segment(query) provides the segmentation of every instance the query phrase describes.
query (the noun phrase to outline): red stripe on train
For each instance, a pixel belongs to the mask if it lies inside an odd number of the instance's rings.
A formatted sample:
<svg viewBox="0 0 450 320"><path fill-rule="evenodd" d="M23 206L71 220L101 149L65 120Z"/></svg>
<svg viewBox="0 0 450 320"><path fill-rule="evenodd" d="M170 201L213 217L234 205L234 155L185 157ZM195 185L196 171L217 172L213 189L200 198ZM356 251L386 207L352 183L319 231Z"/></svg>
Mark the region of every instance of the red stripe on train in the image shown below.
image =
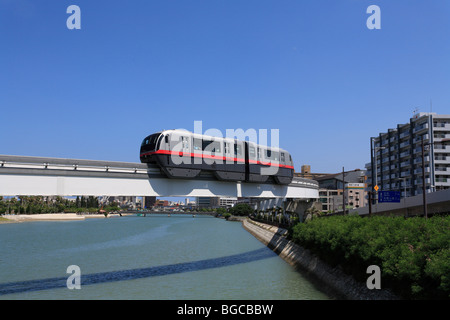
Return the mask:
<svg viewBox="0 0 450 320"><path fill-rule="evenodd" d="M235 161L245 163L245 160L240 158L229 158L231 157L218 156L203 154L185 152L181 152L166 150L159 150L157 151L152 151L140 154L140 156L150 155L157 154L176 155L181 156L186 156L204 158L224 160L227 161ZM271 166L276 166L284 168L294 169L294 167L293 166L285 165L277 163L265 162L254 160L249 160L250 165L251 164L255 164Z"/></svg>

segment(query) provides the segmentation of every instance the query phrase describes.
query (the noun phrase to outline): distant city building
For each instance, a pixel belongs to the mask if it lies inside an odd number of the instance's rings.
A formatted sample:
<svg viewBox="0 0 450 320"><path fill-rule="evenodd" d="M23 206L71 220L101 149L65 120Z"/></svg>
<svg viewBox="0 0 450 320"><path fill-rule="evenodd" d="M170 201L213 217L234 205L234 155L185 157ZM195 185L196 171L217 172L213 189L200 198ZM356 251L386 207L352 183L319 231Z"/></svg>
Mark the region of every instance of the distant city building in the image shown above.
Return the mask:
<svg viewBox="0 0 450 320"><path fill-rule="evenodd" d="M156 197L154 196L145 196L144 199L144 207L147 208L151 208L155 205L156 201Z"/></svg>
<svg viewBox="0 0 450 320"><path fill-rule="evenodd" d="M244 197L238 197L237 203L245 203L252 207L252 208L256 208L259 201L260 203L261 199L260 198Z"/></svg>
<svg viewBox="0 0 450 320"><path fill-rule="evenodd" d="M346 209L364 207L367 203L365 178L366 180L365 170L355 169L355 170L344 172L344 179L342 172L340 173L324 175L315 179L319 184L319 200L322 206L322 212L334 212L343 210L343 202L344 200Z"/></svg>
<svg viewBox="0 0 450 320"><path fill-rule="evenodd" d="M396 128L381 133L376 137L371 137L371 162L366 164L368 180L368 190L372 190L376 184L381 191L400 191L403 198L423 193L422 160L422 139L425 145L424 152L425 184L426 192L448 189L450 185L450 145L439 142L450 137L450 115L438 115L434 113L418 113L411 118L408 124L398 124Z"/></svg>
<svg viewBox="0 0 450 320"><path fill-rule="evenodd" d="M155 206L169 206L169 202L170 201L166 200L157 199L155 203Z"/></svg>
<svg viewBox="0 0 450 320"><path fill-rule="evenodd" d="M316 180L314 179L327 175L329 175L329 173L312 173L311 170L311 166L309 165L302 165L301 168L301 172L294 172L294 177L298 177L303 178Z"/></svg>
<svg viewBox="0 0 450 320"><path fill-rule="evenodd" d="M219 198L217 197L197 197L196 200L196 204L198 208L214 208L219 206Z"/></svg>
<svg viewBox="0 0 450 320"><path fill-rule="evenodd" d="M219 200L219 206L222 207L228 207L226 208L232 207L237 203L238 199L237 197L221 197Z"/></svg>

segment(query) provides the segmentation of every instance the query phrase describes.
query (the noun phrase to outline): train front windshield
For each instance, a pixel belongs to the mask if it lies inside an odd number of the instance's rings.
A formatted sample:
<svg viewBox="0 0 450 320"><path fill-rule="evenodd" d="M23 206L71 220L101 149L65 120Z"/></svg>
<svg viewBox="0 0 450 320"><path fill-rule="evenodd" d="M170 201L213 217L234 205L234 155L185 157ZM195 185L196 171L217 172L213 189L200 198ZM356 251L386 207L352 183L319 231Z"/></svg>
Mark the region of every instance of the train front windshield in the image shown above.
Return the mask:
<svg viewBox="0 0 450 320"><path fill-rule="evenodd" d="M154 134L147 137L143 140L141 147L141 152L146 151L156 150L158 138L160 136L159 132L158 134Z"/></svg>

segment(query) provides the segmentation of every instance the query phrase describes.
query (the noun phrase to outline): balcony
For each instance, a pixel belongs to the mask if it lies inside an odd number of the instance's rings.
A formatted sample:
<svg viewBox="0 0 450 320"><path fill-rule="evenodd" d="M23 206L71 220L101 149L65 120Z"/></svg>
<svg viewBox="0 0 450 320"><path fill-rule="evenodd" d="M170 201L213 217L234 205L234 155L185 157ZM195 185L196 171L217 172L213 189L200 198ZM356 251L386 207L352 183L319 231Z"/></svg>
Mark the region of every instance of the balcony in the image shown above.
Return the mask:
<svg viewBox="0 0 450 320"><path fill-rule="evenodd" d="M435 170L435 174L438 175L450 175L450 167L436 167Z"/></svg>
<svg viewBox="0 0 450 320"><path fill-rule="evenodd" d="M419 157L417 158L414 159L414 164L422 163L422 157ZM430 161L430 157L429 156L425 156L424 159L425 162L429 162Z"/></svg>
<svg viewBox="0 0 450 320"><path fill-rule="evenodd" d="M406 157L410 155L410 152L409 151L405 151L401 153L400 154L400 158L402 158Z"/></svg>
<svg viewBox="0 0 450 320"><path fill-rule="evenodd" d="M450 159L450 157L448 157L441 155L436 155L435 158L435 163L438 164L446 164ZM448 160L446 159L449 158Z"/></svg>
<svg viewBox="0 0 450 320"><path fill-rule="evenodd" d="M410 182L408 181L406 182L406 186L403 180L401 180L400 184L400 188L402 188L402 189L406 187L406 188L410 188L411 186Z"/></svg>
<svg viewBox="0 0 450 320"><path fill-rule="evenodd" d="M437 143L435 143L434 148L435 152L450 152L450 147L449 145L445 145Z"/></svg>
<svg viewBox="0 0 450 320"><path fill-rule="evenodd" d="M435 182L436 187L450 187L450 178L445 178L439 177L441 178L436 178L436 184Z"/></svg>
<svg viewBox="0 0 450 320"><path fill-rule="evenodd" d="M414 180L414 184L417 185L422 185L423 179L421 178ZM431 179L430 178L426 178L425 181L426 184L430 184L431 183Z"/></svg>
<svg viewBox="0 0 450 320"><path fill-rule="evenodd" d="M435 133L437 131L450 131L450 123L444 123L438 122L433 124L434 129Z"/></svg>
<svg viewBox="0 0 450 320"><path fill-rule="evenodd" d="M406 177L411 175L411 173L408 169L408 171L401 172L400 177Z"/></svg>
<svg viewBox="0 0 450 320"><path fill-rule="evenodd" d="M422 168L418 168L414 170L414 174L422 174ZM431 169L430 171L430 167L425 167L424 171L426 172L424 173L430 173Z"/></svg>
<svg viewBox="0 0 450 320"><path fill-rule="evenodd" d="M427 130L428 128L428 123L424 123L420 125L415 127L413 130L413 133L415 133L419 132L423 130Z"/></svg>
<svg viewBox="0 0 450 320"><path fill-rule="evenodd" d="M397 145L393 146L392 145L389 149L390 152L397 152L398 148L397 149Z"/></svg>
<svg viewBox="0 0 450 320"><path fill-rule="evenodd" d="M409 161L405 161L405 162L400 163L400 167L402 168L410 166L410 162Z"/></svg>
<svg viewBox="0 0 450 320"><path fill-rule="evenodd" d="M400 139L407 137L408 135L409 137L409 131L404 131L406 132L400 133L400 137L399 135Z"/></svg>
<svg viewBox="0 0 450 320"><path fill-rule="evenodd" d="M400 144L400 148L402 148L406 147L410 145L409 141L405 141Z"/></svg>
<svg viewBox="0 0 450 320"><path fill-rule="evenodd" d="M424 142L428 141L429 139L429 134L425 134L425 135L415 137L413 140L413 143L421 142L423 137Z"/></svg>

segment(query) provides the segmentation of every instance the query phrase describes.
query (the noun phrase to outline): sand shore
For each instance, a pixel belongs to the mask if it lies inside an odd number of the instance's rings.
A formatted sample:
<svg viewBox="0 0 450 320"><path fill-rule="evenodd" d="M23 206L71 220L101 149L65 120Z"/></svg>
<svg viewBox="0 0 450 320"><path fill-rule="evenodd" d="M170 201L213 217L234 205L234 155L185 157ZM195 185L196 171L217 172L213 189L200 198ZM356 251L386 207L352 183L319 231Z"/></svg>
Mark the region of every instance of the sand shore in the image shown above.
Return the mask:
<svg viewBox="0 0 450 320"><path fill-rule="evenodd" d="M19 215L2 215L1 217L9 221L4 221L5 223L12 222L40 221L54 221L77 220L83 220L89 218L105 218L104 214L86 214L64 213L51 213L47 214L41 214ZM120 217L120 214L109 214L107 218L114 217Z"/></svg>

